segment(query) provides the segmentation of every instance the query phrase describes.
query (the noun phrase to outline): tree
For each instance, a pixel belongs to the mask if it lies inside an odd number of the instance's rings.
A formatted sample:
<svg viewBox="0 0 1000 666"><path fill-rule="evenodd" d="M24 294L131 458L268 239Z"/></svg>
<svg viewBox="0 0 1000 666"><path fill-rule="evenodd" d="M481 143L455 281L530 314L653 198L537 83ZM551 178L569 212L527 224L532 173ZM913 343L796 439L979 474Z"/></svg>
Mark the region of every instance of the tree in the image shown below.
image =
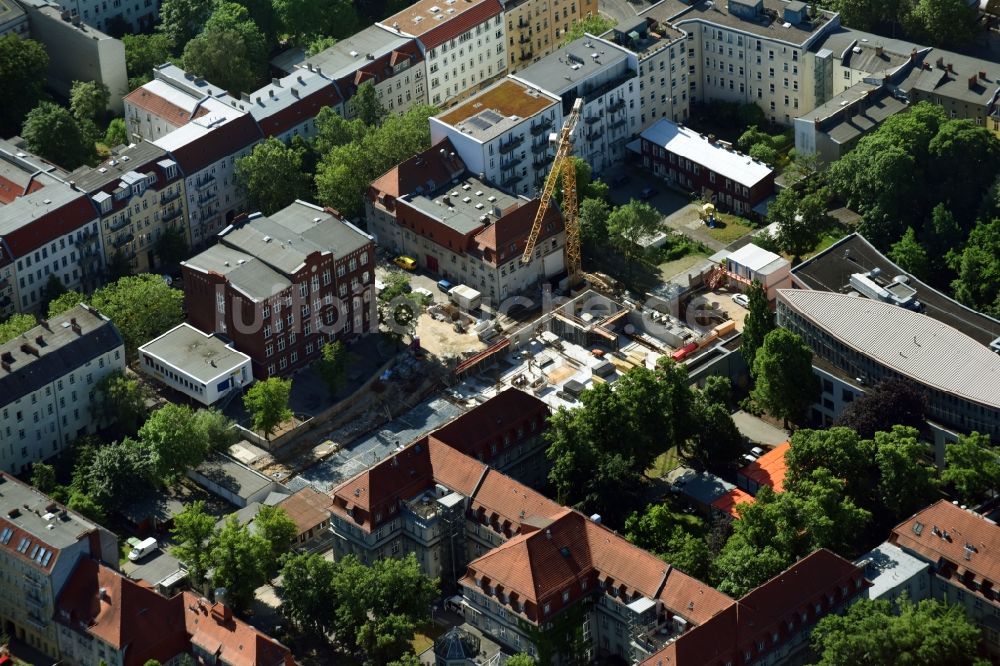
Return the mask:
<svg viewBox="0 0 1000 666"><path fill-rule="evenodd" d="M775 328L774 315L770 308L766 292L760 282L756 278L745 292L748 298L748 313L745 318L740 350L749 369L753 372L754 364L758 351L763 344L765 337Z"/></svg>
<svg viewBox="0 0 1000 666"><path fill-rule="evenodd" d="M43 45L37 41L21 37L12 31L0 37L0 84L4 90L17 93L7 95L0 109L0 136L8 137L15 134L19 131L28 112L35 107L43 97L43 88L49 63L49 58Z"/></svg>
<svg viewBox="0 0 1000 666"><path fill-rule="evenodd" d="M0 344L5 343L23 334L37 325L36 319L31 315L19 313L14 313L8 319L0 323Z"/></svg>
<svg viewBox="0 0 1000 666"><path fill-rule="evenodd" d="M216 5L202 32L184 47L183 60L186 67L216 84L234 93L254 89L257 80L264 74L267 63L268 47L263 35L251 18L245 6L223 0Z"/></svg>
<svg viewBox="0 0 1000 666"><path fill-rule="evenodd" d="M284 208L297 199L307 198L310 186L310 175L303 172L303 151L287 146L274 136L255 146L251 154L236 161L236 177L238 184L246 190L249 198L251 209L270 215Z"/></svg>
<svg viewBox="0 0 1000 666"><path fill-rule="evenodd" d="M579 224L582 243L592 251L599 249L607 242L608 238L607 220L610 213L610 206L603 199L587 198L581 202L579 209Z"/></svg>
<svg viewBox="0 0 1000 666"><path fill-rule="evenodd" d="M32 472L30 480L30 484L44 494L50 494L56 489L57 485L54 466L41 462L36 462L32 464Z"/></svg>
<svg viewBox="0 0 1000 666"><path fill-rule="evenodd" d="M133 355L137 347L175 326L183 321L183 292L170 288L159 275L142 274L134 276L126 276L95 291L91 298L91 305L109 318L121 332L129 353Z"/></svg>
<svg viewBox="0 0 1000 666"><path fill-rule="evenodd" d="M535 659L526 653L519 653L509 658L505 663L505 666L536 666L537 663Z"/></svg>
<svg viewBox="0 0 1000 666"><path fill-rule="evenodd" d="M306 49L306 56L311 57L319 54L326 50L335 46L338 41L336 38L330 37L319 37L311 41Z"/></svg>
<svg viewBox="0 0 1000 666"><path fill-rule="evenodd" d="M113 118L110 122L104 136L104 142L109 148L113 148L123 145L128 145L129 139L127 128L123 118Z"/></svg>
<svg viewBox="0 0 1000 666"><path fill-rule="evenodd" d="M988 222L980 222L973 229L964 249L957 257L958 278L952 283L956 299L973 308L995 316L1000 316L1000 218L996 218Z"/></svg>
<svg viewBox="0 0 1000 666"><path fill-rule="evenodd" d="M942 481L952 486L961 500L970 505L981 497L986 491L994 489L1000 474L1000 464L997 459L998 452L991 444L989 436L976 432L959 436L957 442L947 444L945 448L945 467L941 474Z"/></svg>
<svg viewBox="0 0 1000 666"><path fill-rule="evenodd" d="M151 80L153 68L168 61L174 45L169 36L163 33L151 34L124 34L121 39L125 48L126 70L129 77L129 88L134 89ZM179 0L164 0L160 12L161 20L164 16L164 10L171 2L175 7Z"/></svg>
<svg viewBox="0 0 1000 666"><path fill-rule="evenodd" d="M768 165L776 165L779 157L778 151L768 143L757 143L752 146L748 152L749 157Z"/></svg>
<svg viewBox="0 0 1000 666"><path fill-rule="evenodd" d="M94 146L88 140L74 116L66 109L50 102L41 102L25 116L21 133L30 150L68 170L74 169L84 164L94 156Z"/></svg>
<svg viewBox="0 0 1000 666"><path fill-rule="evenodd" d="M302 629L311 633L325 635L333 630L333 607L330 596L335 568L334 563L319 554L297 554L286 559L281 571L281 583L277 591L278 596L281 600L281 612L289 620Z"/></svg>
<svg viewBox="0 0 1000 666"><path fill-rule="evenodd" d="M821 194L817 193L801 196L791 188L786 188L779 193L775 200L768 208L768 219L778 224L776 239L781 249L797 258L812 250L815 246L821 234L829 225L825 202Z"/></svg>
<svg viewBox="0 0 1000 666"><path fill-rule="evenodd" d="M349 120L338 114L329 107L323 107L315 118L316 134L313 140L316 151L322 155L326 155L335 148L363 140L371 128L365 125L360 119L356 118Z"/></svg>
<svg viewBox="0 0 1000 666"><path fill-rule="evenodd" d="M239 434L235 429L233 421L219 411L213 408L199 408L194 413L193 417L196 429L200 437L206 442L208 451L227 449L239 440Z"/></svg>
<svg viewBox="0 0 1000 666"><path fill-rule="evenodd" d="M899 266L921 279L925 279L928 274L930 261L926 250L918 241L913 227L907 227L906 231L901 239L892 245L889 256Z"/></svg>
<svg viewBox="0 0 1000 666"><path fill-rule="evenodd" d="M562 43L564 45L582 37L586 34L596 35L600 35L606 32L616 25L616 21L609 17L595 12L573 22L570 27L565 33Z"/></svg>
<svg viewBox="0 0 1000 666"><path fill-rule="evenodd" d="M865 498L869 496L873 485L874 461L875 452L873 442L859 437L858 433L844 427L834 427L827 430L799 430L792 435L789 448L785 455L786 470L784 488L793 490L798 488L800 483L808 481L816 470L823 468L829 470L835 478L846 480L850 483L850 495L855 498Z"/></svg>
<svg viewBox="0 0 1000 666"><path fill-rule="evenodd" d="M40 310L47 311L49 303L58 298L67 291L61 279L54 273L49 275L49 277L41 292L40 305Z"/></svg>
<svg viewBox="0 0 1000 666"><path fill-rule="evenodd" d="M412 652L406 652L397 659L393 661L389 662L388 666L421 666L421 662L418 656ZM526 655L516 655L505 662L505 666L513 664L516 666L534 666L535 661ZM513 661L522 656L526 657L531 661Z"/></svg>
<svg viewBox="0 0 1000 666"><path fill-rule="evenodd" d="M373 84L369 81L365 81L357 89L348 102L351 113L366 125L371 126L378 126L389 113L379 100Z"/></svg>
<svg viewBox="0 0 1000 666"><path fill-rule="evenodd" d="M106 514L104 508L96 501L88 495L82 492L76 491L72 491L66 504L69 509L78 513L99 524L103 524L106 520Z"/></svg>
<svg viewBox="0 0 1000 666"><path fill-rule="evenodd" d="M82 294L74 290L70 290L49 301L47 309L47 315L50 319L82 303L86 303L86 297Z"/></svg>
<svg viewBox="0 0 1000 666"><path fill-rule="evenodd" d="M321 350L321 359L317 360L314 364L319 375L327 385L332 398L342 388L346 380L346 373L348 361L347 351L342 342L338 341L325 343Z"/></svg>
<svg viewBox="0 0 1000 666"><path fill-rule="evenodd" d="M160 22L156 30L164 36L173 49L183 50L187 43L199 34L212 12L214 4L213 0L162 0L159 12ZM137 75L129 70L131 76Z"/></svg>
<svg viewBox="0 0 1000 666"><path fill-rule="evenodd" d="M186 565L190 582L196 590L201 590L208 570L213 565L210 545L215 532L216 517L205 513L205 501L197 500L186 505L184 510L174 516L171 534L176 545L171 548L171 552L175 557Z"/></svg>
<svg viewBox="0 0 1000 666"><path fill-rule="evenodd" d="M184 405L170 403L152 413L139 430L138 437L150 450L152 456L155 477L162 483L177 476L187 469L201 462L207 452L207 443L195 425L192 409Z"/></svg>
<svg viewBox="0 0 1000 666"><path fill-rule="evenodd" d="M292 418L293 414L288 406L292 381L274 377L254 383L247 391L243 398L245 407L250 413L254 430L261 431L267 439L281 423Z"/></svg>
<svg viewBox="0 0 1000 666"><path fill-rule="evenodd" d="M699 394L693 409L696 425L692 439L692 455L708 468L723 466L735 460L743 450L744 438L738 429L731 415L728 407L723 404L710 402L703 394Z"/></svg>
<svg viewBox="0 0 1000 666"><path fill-rule="evenodd" d="M145 666L161 666L161 662L155 659L149 659L142 665Z"/></svg>
<svg viewBox="0 0 1000 666"><path fill-rule="evenodd" d="M282 507L262 505L253 521L255 534L263 538L268 545L268 551L262 567L268 578L272 578L277 574L282 557L288 553L298 536L297 527Z"/></svg>
<svg viewBox="0 0 1000 666"><path fill-rule="evenodd" d="M928 666L984 666L989 661L977 658L976 653L982 641L981 629L969 622L961 605L952 605L933 599L925 599L914 605L904 597L897 602L895 612L890 601L863 599L851 605L844 614L829 614L820 619L810 636L813 649L821 656L817 666L841 666L845 664L865 664L871 666L889 666L897 664L916 664Z"/></svg>
<svg viewBox="0 0 1000 666"><path fill-rule="evenodd" d="M117 508L126 505L147 491L153 474L153 468L150 453L141 443L126 437L119 442L114 442L100 447L95 450L92 458L85 467L84 476L87 494L100 506L106 508Z"/></svg>
<svg viewBox="0 0 1000 666"><path fill-rule="evenodd" d="M786 429L789 420L795 421L803 418L810 405L817 400L820 394L819 380L812 372L812 351L799 335L781 328L768 332L754 362L753 373L756 379L756 385L752 393L753 399L767 411L783 419Z"/></svg>
<svg viewBox="0 0 1000 666"><path fill-rule="evenodd" d="M869 439L875 436L875 432L888 431L895 425L920 429L924 425L926 406L926 393L913 382L900 378L890 378L881 381L866 393L848 404L836 421L835 425L851 429L862 439Z"/></svg>
<svg viewBox="0 0 1000 666"><path fill-rule="evenodd" d="M787 512L798 517L804 549L796 552L795 557L803 556L819 548L828 548L844 556L852 555L854 545L870 522L872 515L867 509L860 507L850 492L849 480L836 477L827 469L822 467L812 472L808 479L800 481L792 492L783 492L778 495L780 503L790 505Z"/></svg>
<svg viewBox="0 0 1000 666"><path fill-rule="evenodd" d="M844 24L858 30L869 31L877 24L881 22L898 20L899 0L836 0L832 4L831 8L840 13Z"/></svg>
<svg viewBox="0 0 1000 666"><path fill-rule="evenodd" d="M136 379L128 378L120 371L107 374L97 382L92 403L93 415L96 421L103 424L114 423L118 436L130 436L135 434L148 415L147 394L143 386Z"/></svg>
<svg viewBox="0 0 1000 666"><path fill-rule="evenodd" d="M154 253L157 257L159 270L170 272L176 271L181 261L188 257L189 251L186 235L182 227L178 226L166 227L154 243Z"/></svg>
<svg viewBox="0 0 1000 666"><path fill-rule="evenodd" d="M99 122L107 112L110 96L110 92L105 84L93 81L74 81L70 91L70 109L79 122Z"/></svg>
<svg viewBox="0 0 1000 666"><path fill-rule="evenodd" d="M753 125L743 132L737 140L736 145L739 150L745 153L749 152L752 147L759 144L769 144L771 136L756 126L758 125Z"/></svg>
<svg viewBox="0 0 1000 666"><path fill-rule="evenodd" d="M347 0L322 1L318 0L274 0L273 4L283 30L292 36L294 42L301 46L309 44L319 36L326 35L341 39L353 35L361 26L361 20L353 4Z"/></svg>
<svg viewBox="0 0 1000 666"><path fill-rule="evenodd" d="M632 274L632 267L635 260L644 254L644 249L639 243L643 240L649 238L660 229L661 214L647 203L631 200L626 204L615 208L607 218L607 227L610 241L627 261L629 278Z"/></svg>
<svg viewBox="0 0 1000 666"><path fill-rule="evenodd" d="M275 3L270 0L232 0L246 9L250 19L259 29L265 38L265 42L269 50L275 47L279 41L278 37L281 30L280 20L275 9Z"/></svg>
<svg viewBox="0 0 1000 666"><path fill-rule="evenodd" d="M928 447L917 441L918 433L916 429L897 425L892 428L891 432L880 432L875 435L875 461L879 471L878 493L881 504L897 519L910 515L918 509L928 504L934 496L936 485L933 468L922 463L922 459Z"/></svg>
<svg viewBox="0 0 1000 666"><path fill-rule="evenodd" d="M239 609L247 608L252 601L254 591L268 581L265 566L269 560L270 545L261 536L251 533L245 525L241 525L237 517L232 513L226 519L222 527L212 539L210 557L214 570L212 579L214 586L225 588L227 597L233 607Z"/></svg>
<svg viewBox="0 0 1000 666"><path fill-rule="evenodd" d="M625 537L631 542L643 549L655 552L659 552L667 541L675 527L682 527L690 521L689 516L673 511L668 504L655 503L647 506L643 512L634 512L626 520L624 526Z"/></svg>
<svg viewBox="0 0 1000 666"><path fill-rule="evenodd" d="M928 41L937 46L951 46L963 44L972 39L975 33L978 16L976 6L962 0L915 0L907 13L903 15L904 26L911 35Z"/></svg>
<svg viewBox="0 0 1000 666"><path fill-rule="evenodd" d="M787 560L774 548L769 546L759 549L754 548L740 539L730 538L712 565L718 582L717 590L734 598L739 598L784 570L788 565Z"/></svg>

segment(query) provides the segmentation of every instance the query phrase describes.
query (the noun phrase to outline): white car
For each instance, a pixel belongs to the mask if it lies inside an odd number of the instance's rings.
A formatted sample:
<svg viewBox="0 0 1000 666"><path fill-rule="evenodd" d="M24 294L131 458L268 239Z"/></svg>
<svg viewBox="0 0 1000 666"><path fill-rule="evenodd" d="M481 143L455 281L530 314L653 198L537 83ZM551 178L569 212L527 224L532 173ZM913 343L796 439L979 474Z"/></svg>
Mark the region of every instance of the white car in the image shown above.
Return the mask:
<svg viewBox="0 0 1000 666"><path fill-rule="evenodd" d="M736 293L738 294L733 294L731 298L733 302L745 308L749 307L748 306L749 300L746 294L740 293Z"/></svg>
<svg viewBox="0 0 1000 666"><path fill-rule="evenodd" d="M752 456L758 457L762 456L765 452L763 448L759 447L753 447L750 452Z"/></svg>

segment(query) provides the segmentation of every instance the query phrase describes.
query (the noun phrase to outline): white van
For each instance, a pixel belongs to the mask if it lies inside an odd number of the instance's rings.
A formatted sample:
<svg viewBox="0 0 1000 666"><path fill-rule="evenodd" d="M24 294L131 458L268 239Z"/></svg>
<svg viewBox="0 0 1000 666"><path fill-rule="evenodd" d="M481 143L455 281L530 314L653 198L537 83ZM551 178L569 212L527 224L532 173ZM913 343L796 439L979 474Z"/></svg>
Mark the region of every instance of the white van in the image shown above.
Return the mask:
<svg viewBox="0 0 1000 666"><path fill-rule="evenodd" d="M150 537L142 541L133 548L128 555L129 560L134 562L143 558L158 548L158 541L154 538Z"/></svg>

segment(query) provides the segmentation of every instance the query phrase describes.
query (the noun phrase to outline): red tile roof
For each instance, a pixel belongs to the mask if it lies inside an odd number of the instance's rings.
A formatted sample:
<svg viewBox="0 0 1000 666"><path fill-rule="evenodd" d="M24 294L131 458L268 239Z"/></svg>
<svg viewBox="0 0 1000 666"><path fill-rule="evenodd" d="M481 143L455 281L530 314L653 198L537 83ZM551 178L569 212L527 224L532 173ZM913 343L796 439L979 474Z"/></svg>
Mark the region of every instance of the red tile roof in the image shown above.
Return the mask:
<svg viewBox="0 0 1000 666"><path fill-rule="evenodd" d="M790 447L790 442L786 441L761 456L754 462L739 470L738 474L752 481L756 482L759 487L769 486L776 492L782 492L783 484L787 469L785 455Z"/></svg>
<svg viewBox="0 0 1000 666"><path fill-rule="evenodd" d="M82 193L78 193L67 203L43 214L5 235L4 239L9 245L13 256L18 257L26 255L50 243L57 238L75 231L84 225L97 220L97 212L90 200ZM35 197L44 197L44 194L36 194Z"/></svg>
<svg viewBox="0 0 1000 666"><path fill-rule="evenodd" d="M526 392L513 388L509 388L474 409L458 417L434 432L433 437L468 455L479 456L481 460L489 461L490 454L488 443L506 434L513 441L517 439L517 427L523 430L522 436L531 433L530 423L534 422L535 432L539 433L543 430L550 411L546 403Z"/></svg>
<svg viewBox="0 0 1000 666"><path fill-rule="evenodd" d="M278 504L295 524L298 534L303 534L329 519L332 498L311 486L306 486Z"/></svg>
<svg viewBox="0 0 1000 666"><path fill-rule="evenodd" d="M419 37L426 50L431 49L459 36L485 21L501 14L503 8L497 0L465 0L454 6L450 6L440 0L419 0L418 2L379 23L389 31L398 32ZM456 9L456 13L448 14L447 9ZM439 11L431 12L431 7L436 7ZM435 15L443 17L435 20Z"/></svg>
<svg viewBox="0 0 1000 666"><path fill-rule="evenodd" d="M175 127L179 127L192 120L207 114L208 110L202 106L198 106L193 114L152 92L144 87L139 87L124 97L123 101L145 110L151 114L163 119Z"/></svg>
<svg viewBox="0 0 1000 666"><path fill-rule="evenodd" d="M259 141L262 137L261 130L251 115L247 113L213 128L205 134L170 152L186 176L191 176L211 164L224 158L235 154L241 150Z"/></svg>
<svg viewBox="0 0 1000 666"><path fill-rule="evenodd" d="M192 593L184 591L181 595L183 599L183 617L191 644L216 657L218 662L233 666L295 666L295 662L289 649L248 624L232 617L226 608L220 604L208 604Z"/></svg>
<svg viewBox="0 0 1000 666"><path fill-rule="evenodd" d="M736 508L737 504L751 504L755 501L755 497L742 489L735 488L721 497L712 502L712 507L734 518L740 517Z"/></svg>
<svg viewBox="0 0 1000 666"><path fill-rule="evenodd" d="M376 201L381 195L386 197L389 211L394 208L394 199L415 191L417 187L427 189L428 181L432 181L438 186L449 182L466 171L466 167L459 156L451 157L455 150L449 139L444 139L425 151L414 156L394 167L371 183L368 195L371 200Z"/></svg>
<svg viewBox="0 0 1000 666"><path fill-rule="evenodd" d="M536 198L512 210L505 211L504 215L493 224L476 234L475 243L488 261L496 265L500 264L522 255L540 205L540 200ZM547 209L538 239L538 243L563 231L564 225L561 213L556 205L552 205Z"/></svg>
<svg viewBox="0 0 1000 666"><path fill-rule="evenodd" d="M938 575L967 577L968 582L989 583L986 587L1000 593L1000 526L975 513L960 508L944 500L940 500L898 525L890 535L890 542L934 564L942 560L945 564Z"/></svg>
<svg viewBox="0 0 1000 666"><path fill-rule="evenodd" d="M511 535L520 531L525 523L542 524L558 515L564 510L562 506L528 487L495 470L490 468L472 499L470 510L484 523L493 525L496 530Z"/></svg>
<svg viewBox="0 0 1000 666"><path fill-rule="evenodd" d="M764 660L764 655L786 643L802 631L804 613L808 625L858 595L863 588L864 575L862 570L828 550L821 549L793 564L789 568L750 592L730 607L722 610L704 623L682 635L673 643L643 662L641 666L721 666L727 663L745 663L743 655L751 653L751 661ZM819 603L820 613L815 612Z"/></svg>
<svg viewBox="0 0 1000 666"><path fill-rule="evenodd" d="M77 565L64 587L57 603L57 619L70 628L96 637L119 650L124 650L124 666L142 666L147 660L154 659L164 662L187 650L188 641L181 612L182 603L179 597L168 599L106 567L93 560L82 559Z"/></svg>
<svg viewBox="0 0 1000 666"><path fill-rule="evenodd" d="M271 116L258 120L265 137L277 136L289 131L308 120L315 118L324 107L336 107L344 101L336 87L331 80L327 85L305 97L299 99L294 103Z"/></svg>
<svg viewBox="0 0 1000 666"><path fill-rule="evenodd" d="M4 177L0 175L0 204L6 205L12 202L16 198L41 189L45 186L38 179L31 179L26 187Z"/></svg>

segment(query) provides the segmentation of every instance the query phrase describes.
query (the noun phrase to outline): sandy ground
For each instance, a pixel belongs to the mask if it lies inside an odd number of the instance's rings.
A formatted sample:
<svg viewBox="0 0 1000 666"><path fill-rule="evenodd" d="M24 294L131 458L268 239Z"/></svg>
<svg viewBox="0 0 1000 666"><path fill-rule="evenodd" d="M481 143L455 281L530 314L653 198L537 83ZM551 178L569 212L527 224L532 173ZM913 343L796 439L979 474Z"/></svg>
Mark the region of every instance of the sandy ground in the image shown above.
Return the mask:
<svg viewBox="0 0 1000 666"><path fill-rule="evenodd" d="M417 321L416 334L420 339L421 346L430 353L440 358L459 356L468 352L477 352L487 348L476 335L468 333L464 334L457 333L450 322L437 321L428 314L424 313Z"/></svg>

